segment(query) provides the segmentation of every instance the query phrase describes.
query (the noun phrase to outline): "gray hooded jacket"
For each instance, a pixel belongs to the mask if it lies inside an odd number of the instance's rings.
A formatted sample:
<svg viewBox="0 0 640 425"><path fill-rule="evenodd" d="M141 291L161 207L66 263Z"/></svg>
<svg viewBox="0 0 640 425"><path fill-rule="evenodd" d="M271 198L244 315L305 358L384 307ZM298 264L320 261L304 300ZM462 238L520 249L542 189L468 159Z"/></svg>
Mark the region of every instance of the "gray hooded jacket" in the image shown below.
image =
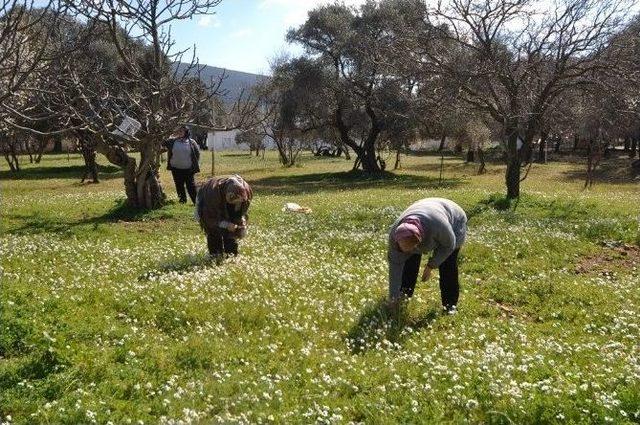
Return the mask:
<svg viewBox="0 0 640 425"><path fill-rule="evenodd" d="M428 267L437 268L456 249L460 248L466 239L467 225L467 217L463 209L453 201L442 198L426 198L416 202L407 208L393 224L390 230L388 251L389 273L389 298L397 298L400 294L404 264L412 255L423 254L434 251L428 262ZM404 253L399 250L396 243L393 239L393 235L397 227L406 216L417 216L421 222L424 232L422 241L413 252Z"/></svg>

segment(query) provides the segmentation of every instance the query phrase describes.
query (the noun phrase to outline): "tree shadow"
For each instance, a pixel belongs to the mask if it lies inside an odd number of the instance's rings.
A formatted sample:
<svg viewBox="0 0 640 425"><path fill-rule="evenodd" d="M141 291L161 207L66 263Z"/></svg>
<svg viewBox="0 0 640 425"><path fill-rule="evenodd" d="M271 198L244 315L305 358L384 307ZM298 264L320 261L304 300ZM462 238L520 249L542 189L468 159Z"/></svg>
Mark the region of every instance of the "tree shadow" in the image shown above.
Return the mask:
<svg viewBox="0 0 640 425"><path fill-rule="evenodd" d="M241 158L251 157L255 156L255 155L249 152L244 152L240 153L220 153L219 155L222 157L243 157ZM261 158L259 155L257 158Z"/></svg>
<svg viewBox="0 0 640 425"><path fill-rule="evenodd" d="M17 220L23 223L21 226L10 228L5 232L9 234L33 234L44 233L71 234L75 228L93 226L94 231L101 224L123 223L146 222L161 220L171 219L175 217L175 212L168 210L164 207L156 210L147 210L135 208L128 205L124 199L116 200L113 207L100 216L86 217L75 220L71 219L63 220L60 217L50 216L37 211L31 214L6 214L3 216L9 220ZM165 207L175 202L173 201L167 201Z"/></svg>
<svg viewBox="0 0 640 425"><path fill-rule="evenodd" d="M81 165L57 166L36 166L32 167L27 165L18 172L13 172L9 170L4 170L0 171L0 179L7 180L34 180L55 178L60 179L69 179L80 180L84 173L85 167ZM111 165L98 165L99 179L112 179L124 176L121 168Z"/></svg>
<svg viewBox="0 0 640 425"><path fill-rule="evenodd" d="M602 183L606 183L622 185L637 185L640 177L640 171L631 167L632 159L624 158L611 158L601 163L592 173L592 178L595 184ZM582 169L574 169L562 172L565 181L576 182L580 182L584 183L586 179L586 166Z"/></svg>
<svg viewBox="0 0 640 425"><path fill-rule="evenodd" d="M459 158L449 158L445 157L443 168L443 173L451 173L453 172L471 174L476 175L479 167L480 167L480 163L474 162L468 163ZM421 164L412 164L401 168L413 171L424 172L439 173L441 165L439 161L437 162L433 162ZM504 163L486 160L485 163L488 166L499 166ZM485 173L492 174L494 173L494 171L485 169ZM500 172L502 171L496 170L495 172Z"/></svg>
<svg viewBox="0 0 640 425"><path fill-rule="evenodd" d="M367 307L361 314L358 320L351 328L346 337L348 345L352 354L361 354L381 345L400 344L416 330L428 327L437 317L437 311L434 307L418 318L414 318L409 315L406 304L401 305L397 315L390 311L386 299L382 298L375 303Z"/></svg>
<svg viewBox="0 0 640 425"><path fill-rule="evenodd" d="M468 220L480 215L489 209L493 209L499 211L515 210L515 206L517 206L516 201L509 199L502 194L494 193L485 198L480 200L471 208L466 212Z"/></svg>
<svg viewBox="0 0 640 425"><path fill-rule="evenodd" d="M467 210L467 216L470 221L476 217L481 215L488 210L493 210L504 213L503 217L512 220L517 219L516 209L525 210L528 217L534 217L545 220L552 220L557 223L565 223L580 220L586 217L598 208L597 204L585 200L557 198L553 199L541 198L534 195L524 194L516 199L509 199L501 193L494 193L480 200L471 208Z"/></svg>
<svg viewBox="0 0 640 425"><path fill-rule="evenodd" d="M172 272L183 273L203 267L206 267L217 263L215 260L211 258L208 254L203 252L198 254L187 254L182 257L174 259L174 260L161 263L154 269L146 272L138 277L138 281L148 280L161 275Z"/></svg>
<svg viewBox="0 0 640 425"><path fill-rule="evenodd" d="M151 210L140 208L135 208L128 205L124 199L116 200L114 206L102 215L86 220L90 223L96 222L101 223L115 222L120 221L129 222L159 220L164 219L173 218L174 214L165 208L176 203L174 200L167 200L162 208Z"/></svg>
<svg viewBox="0 0 640 425"><path fill-rule="evenodd" d="M385 172L373 175L358 171L349 171L347 172L331 172L268 177L252 181L252 187L256 190L264 190L270 193L287 195L318 192L322 190L335 191L339 190L373 188L436 188L441 187L452 188L462 183L461 179L455 178L446 178L441 183L438 178L423 176Z"/></svg>

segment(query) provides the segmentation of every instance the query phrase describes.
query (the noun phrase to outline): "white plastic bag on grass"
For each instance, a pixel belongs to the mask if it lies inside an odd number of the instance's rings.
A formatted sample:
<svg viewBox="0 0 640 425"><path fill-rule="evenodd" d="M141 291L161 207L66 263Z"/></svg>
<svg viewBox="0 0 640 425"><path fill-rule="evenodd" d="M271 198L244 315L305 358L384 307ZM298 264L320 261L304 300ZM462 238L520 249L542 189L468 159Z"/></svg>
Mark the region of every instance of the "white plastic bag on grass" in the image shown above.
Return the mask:
<svg viewBox="0 0 640 425"><path fill-rule="evenodd" d="M299 204L291 202L287 202L284 206L282 210L284 212L294 212L307 214L312 212L311 208L300 206Z"/></svg>

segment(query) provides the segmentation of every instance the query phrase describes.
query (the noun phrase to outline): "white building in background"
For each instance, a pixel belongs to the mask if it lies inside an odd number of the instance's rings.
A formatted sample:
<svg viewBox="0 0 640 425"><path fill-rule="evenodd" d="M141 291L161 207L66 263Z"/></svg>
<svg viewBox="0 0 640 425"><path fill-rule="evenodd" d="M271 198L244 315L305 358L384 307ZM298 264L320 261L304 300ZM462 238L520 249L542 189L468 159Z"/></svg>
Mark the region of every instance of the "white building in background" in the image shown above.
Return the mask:
<svg viewBox="0 0 640 425"><path fill-rule="evenodd" d="M240 130L236 130L222 131L208 132L206 142L207 148L210 150L215 149L213 150L217 151L249 150L248 144L237 144L235 139ZM262 142L267 149L273 149L274 145L272 139L265 136Z"/></svg>

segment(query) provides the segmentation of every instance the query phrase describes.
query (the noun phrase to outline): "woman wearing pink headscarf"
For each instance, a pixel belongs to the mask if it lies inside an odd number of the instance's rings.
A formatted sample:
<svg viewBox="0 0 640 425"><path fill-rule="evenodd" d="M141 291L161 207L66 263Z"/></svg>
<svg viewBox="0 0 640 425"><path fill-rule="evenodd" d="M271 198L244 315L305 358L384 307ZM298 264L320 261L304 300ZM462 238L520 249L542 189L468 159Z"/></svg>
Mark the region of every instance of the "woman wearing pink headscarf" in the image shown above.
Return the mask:
<svg viewBox="0 0 640 425"><path fill-rule="evenodd" d="M410 298L413 294L419 271L422 254L433 252L424 269L421 281L426 281L434 268L438 268L442 303L444 311L450 314L456 314L459 294L458 269L458 253L466 238L467 218L463 209L451 200L440 198L426 198L416 202L406 209L391 227L389 238L388 260L389 264L389 298L392 305L396 306L403 297Z"/></svg>

